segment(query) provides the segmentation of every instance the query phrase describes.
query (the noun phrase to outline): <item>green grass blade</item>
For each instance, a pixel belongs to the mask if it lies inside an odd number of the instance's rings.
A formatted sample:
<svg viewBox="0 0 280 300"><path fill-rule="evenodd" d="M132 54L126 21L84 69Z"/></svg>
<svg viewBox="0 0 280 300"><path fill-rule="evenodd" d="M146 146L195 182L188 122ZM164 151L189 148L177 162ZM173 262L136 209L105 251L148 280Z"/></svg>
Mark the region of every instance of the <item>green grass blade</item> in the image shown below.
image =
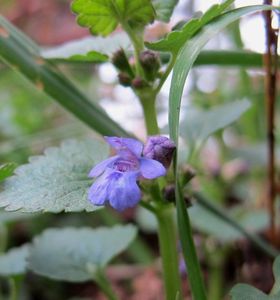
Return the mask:
<svg viewBox="0 0 280 300"><path fill-rule="evenodd" d="M186 79L191 67L206 43L221 30L231 23L243 16L243 15L265 9L267 10L273 8L270 6L258 5L260 6L249 6L233 10L223 14L208 24L181 48L175 63L171 84L169 100L169 124L170 136L178 146L179 127L179 123L181 100ZM206 299L206 296L200 269L192 237L190 223L188 214L182 193L182 190L179 183L177 159L176 158L175 165L176 195L177 213L179 232L185 261L187 265L190 284L194 300L202 300Z"/></svg>
<svg viewBox="0 0 280 300"><path fill-rule="evenodd" d="M79 91L63 74L56 69L54 65L41 58L35 47L25 36L16 29L2 17L0 17L0 57L9 65L18 71L32 82L36 86L59 103L65 108L97 132L103 135L129 136L129 134L110 118L101 107L96 104L89 101L84 94Z"/></svg>

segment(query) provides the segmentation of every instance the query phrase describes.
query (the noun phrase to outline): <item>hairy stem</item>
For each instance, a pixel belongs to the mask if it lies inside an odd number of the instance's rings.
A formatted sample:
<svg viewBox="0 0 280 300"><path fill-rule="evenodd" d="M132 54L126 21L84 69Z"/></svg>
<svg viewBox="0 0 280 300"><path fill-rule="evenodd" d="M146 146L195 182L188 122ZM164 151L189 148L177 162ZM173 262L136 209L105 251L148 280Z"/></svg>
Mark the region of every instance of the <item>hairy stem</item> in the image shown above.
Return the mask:
<svg viewBox="0 0 280 300"><path fill-rule="evenodd" d="M266 53L264 57L266 77L265 84L265 96L267 119L267 136L268 158L268 193L267 202L270 218L270 231L271 237L274 242L275 239L276 230L275 219L275 204L276 192L275 169L275 137L274 133L275 119L275 108L276 90L277 68L277 36L272 27L271 23L272 19L272 15L271 11L266 11L268 12L264 12L265 19L266 39ZM272 4L272 0L264 0L264 4Z"/></svg>

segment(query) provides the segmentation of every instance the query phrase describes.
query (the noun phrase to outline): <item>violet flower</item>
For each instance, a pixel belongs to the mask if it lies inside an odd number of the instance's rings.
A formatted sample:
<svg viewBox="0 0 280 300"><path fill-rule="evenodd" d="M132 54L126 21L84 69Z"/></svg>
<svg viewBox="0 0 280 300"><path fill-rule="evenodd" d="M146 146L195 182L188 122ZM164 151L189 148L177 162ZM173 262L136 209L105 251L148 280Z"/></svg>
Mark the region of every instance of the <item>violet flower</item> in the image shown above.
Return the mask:
<svg viewBox="0 0 280 300"><path fill-rule="evenodd" d="M105 137L106 141L116 150L116 155L105 160L93 167L89 174L89 177L97 177L97 178L89 190L88 197L91 203L98 206L102 206L108 203L114 208L119 211L122 211L127 208L135 206L140 201L141 193L139 186L137 184L137 180L142 178L153 179L165 175L166 171L165 167L158 161L148 158L142 157L143 143L131 138L111 137Z"/></svg>

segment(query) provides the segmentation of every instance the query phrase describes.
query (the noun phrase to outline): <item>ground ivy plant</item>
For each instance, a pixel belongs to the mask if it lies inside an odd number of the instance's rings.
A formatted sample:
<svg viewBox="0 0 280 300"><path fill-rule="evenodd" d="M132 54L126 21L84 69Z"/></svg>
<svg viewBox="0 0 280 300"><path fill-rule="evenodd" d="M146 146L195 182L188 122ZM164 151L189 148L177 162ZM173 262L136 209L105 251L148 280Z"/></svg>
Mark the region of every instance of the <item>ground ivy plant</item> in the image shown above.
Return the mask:
<svg viewBox="0 0 280 300"><path fill-rule="evenodd" d="M76 212L85 211L94 215L94 211L110 206L120 213L130 207L140 205L156 217L162 266L162 273L166 300L183 299L178 254L178 239L187 266L188 278L194 300L207 300L203 277L194 244L189 216L184 197L184 188L192 176L183 177L179 165L182 160L180 156L179 136L189 141L191 157L197 152L205 139L214 132L234 121L251 106L247 100L235 102L206 113L197 111L195 120L187 119L180 125L179 121L183 89L190 69L206 43L228 25L247 14L272 8L266 5L248 6L237 9L231 9L234 0L228 0L213 6L200 17L190 20L158 41L144 41L145 28L156 20L168 23L178 0L103 0L73 0L71 8L76 15L78 25L88 28L94 37L50 51L44 51L5 19L0 16L0 58L31 81L35 86L55 100L100 135L94 139L80 141L72 140L63 142L60 147L48 148L43 155L30 158L29 163L15 168L13 164L0 165L0 179L1 183L0 204L7 211L17 211L21 213L64 212ZM109 262L129 245L136 236L137 231L134 225L120 225L110 228L78 228L48 229L27 245L9 251L0 256L0 275L10 277L13 281L11 298L16 299L16 275L22 275L28 270L51 279L78 282L94 280L109 299L118 299L107 279L105 269ZM55 65L60 62L81 61L91 63L110 62L117 70L120 84L133 90L142 107L148 137L144 143L111 119L98 104L90 101ZM157 121L156 102L159 92L172 70L173 72L169 100L169 137L161 135ZM273 290L271 298L245 285L238 285L231 292L232 299L276 299L278 291L277 286ZM175 199L169 199L163 192L169 181L174 183ZM277 260L274 271L277 282L279 273ZM114 31L121 27L124 32L115 34ZM166 65L162 57L169 57ZM110 156L110 149L115 153Z"/></svg>

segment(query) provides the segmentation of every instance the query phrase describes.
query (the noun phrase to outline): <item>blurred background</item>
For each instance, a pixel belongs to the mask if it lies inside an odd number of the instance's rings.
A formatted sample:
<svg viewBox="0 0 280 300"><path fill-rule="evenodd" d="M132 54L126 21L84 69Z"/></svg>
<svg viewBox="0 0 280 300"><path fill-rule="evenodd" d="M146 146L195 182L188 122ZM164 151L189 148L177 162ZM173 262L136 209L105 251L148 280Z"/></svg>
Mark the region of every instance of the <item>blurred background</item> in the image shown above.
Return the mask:
<svg viewBox="0 0 280 300"><path fill-rule="evenodd" d="M188 162L198 172L192 186L204 192L209 198L229 211L231 215L249 230L258 231L265 237L268 219L264 204L266 192L266 140L264 92L264 73L262 68L220 67L207 65L194 68L187 81L184 95L181 126L182 138L182 163ZM5 162L26 163L31 155L41 154L46 147L59 145L64 139L89 137L94 134L87 127L34 87L18 74L0 62L0 164ZM272 285L271 260L258 251L239 234L216 220L203 209L195 207L189 210L195 227L197 245L210 290L209 300L221 299L236 280L252 284L264 291L269 291ZM70 0L0 0L0 12L14 24L46 50L89 35L88 30L80 27L75 23L75 17L70 11ZM99 102L109 115L129 131L133 132L140 138L145 138L145 132L141 108L131 90L118 84L117 72L110 63L99 65L80 63L58 65L60 69L93 101ZM97 213L94 219L87 214L44 215L30 219L7 221L9 233L8 247L20 245L48 226L72 226L112 224L120 217L110 211ZM245 49L264 54L265 46L264 22L261 14L254 14L247 17L229 27L209 43L205 49L226 50L238 50ZM189 120L193 120L194 126L202 126L199 120L206 118L206 113L222 105L229 104L234 101L247 101L250 105L237 121L207 138L200 151L190 156L189 141L194 131L188 133ZM22 293L22 299L49 299L54 300L69 299L74 296L92 299L103 299L92 284L60 284L29 274L26 280L25 289ZM128 283L127 274L117 276L113 279L124 299L141 300L158 299L162 289L158 273L153 267L134 274L133 283ZM196 12L203 11L219 1L189 0L180 0L171 23L167 24L157 22L147 28L146 39L153 40L162 36L180 21L189 19ZM137 262L146 262L158 253L155 233L155 225L150 216L139 210L128 212L121 217L127 221L136 219L141 229L141 233L148 246L142 257L132 256L125 257L124 261ZM163 87L157 103L159 126L166 132L169 85L170 77ZM235 7L254 4L262 4L262 1L249 1L236 0ZM119 284L120 280L130 287L123 291ZM1 287L5 294L7 286L4 279ZM277 141L279 140L279 130L277 125L275 132ZM279 161L280 149L277 148L277 162ZM277 18L273 23L277 27Z"/></svg>

